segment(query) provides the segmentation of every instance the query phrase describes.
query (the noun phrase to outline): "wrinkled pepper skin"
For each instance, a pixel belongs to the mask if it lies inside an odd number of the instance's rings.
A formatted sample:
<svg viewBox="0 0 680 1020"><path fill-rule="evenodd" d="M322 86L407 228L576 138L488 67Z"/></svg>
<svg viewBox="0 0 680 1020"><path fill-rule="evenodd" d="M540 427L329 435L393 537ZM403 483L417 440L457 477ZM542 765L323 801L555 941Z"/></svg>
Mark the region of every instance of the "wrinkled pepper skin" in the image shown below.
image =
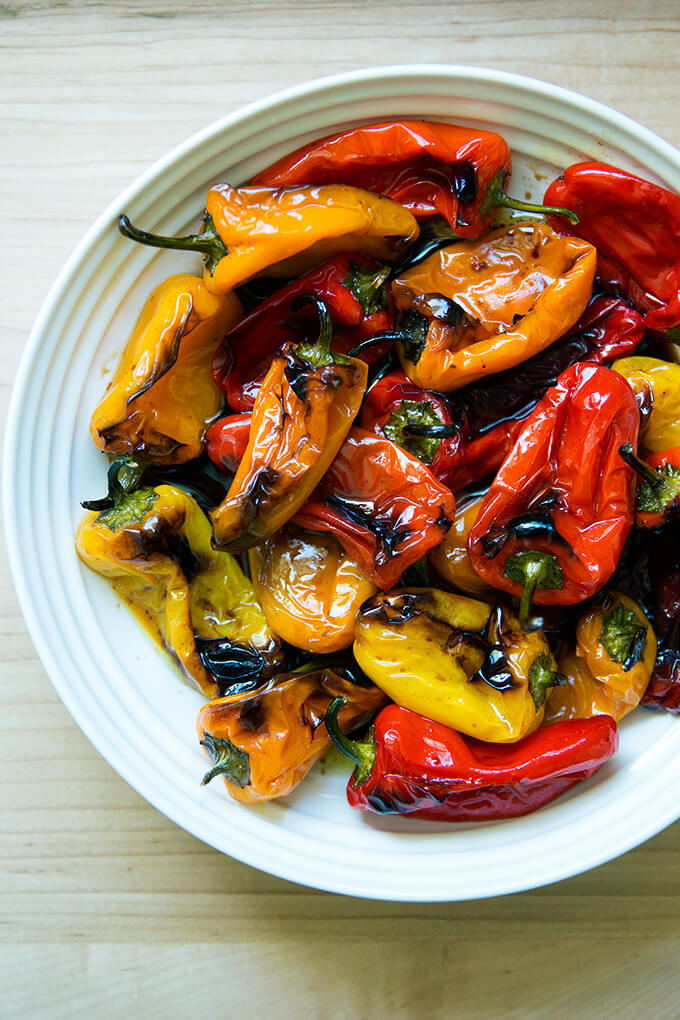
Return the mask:
<svg viewBox="0 0 680 1020"><path fill-rule="evenodd" d="M327 654L349 647L354 639L356 613L363 602L376 593L376 586L369 582L333 536L306 532L289 524L248 553L250 574L255 592L271 629L288 643L309 652Z"/></svg>
<svg viewBox="0 0 680 1020"><path fill-rule="evenodd" d="M225 332L241 316L241 306L234 294L216 295L210 292L200 278L188 275L175 275L160 283L147 299L105 395L92 416L90 430L94 443L105 452L147 458L165 464L180 464L197 457L201 453L205 428L219 413L224 400L212 379L211 364L215 351Z"/></svg>
<svg viewBox="0 0 680 1020"><path fill-rule="evenodd" d="M393 310L385 282L385 273L375 261L356 256L339 255L330 262L293 281L259 304L227 333L214 358L213 371L215 382L224 393L232 411L252 411L258 391L277 350L286 343L312 339L318 329L318 319L309 304L293 308L296 298L311 293L324 300L333 324L334 350L344 353L364 338L391 328L393 321ZM371 364L385 352L384 344L371 349L363 358Z"/></svg>
<svg viewBox="0 0 680 1020"><path fill-rule="evenodd" d="M109 511L87 513L77 530L76 547L80 560L97 573L109 579L116 594L127 605L153 638L175 656L185 674L206 697L215 697L224 692L230 680L241 680L240 659L247 659L252 677L254 671L263 681L283 665L283 651L260 608L251 585L232 555L213 551L210 541L210 525L205 515L192 498L176 487L161 485L154 488L137 489ZM214 656L201 654L201 644L207 648L218 646L223 659L226 651L235 662L231 671L209 667ZM252 670L252 659L261 657L260 670Z"/></svg>
<svg viewBox="0 0 680 1020"><path fill-rule="evenodd" d="M212 513L213 541L216 547L240 551L258 544L275 532L300 509L324 476L339 451L360 408L367 382L367 364L357 359L347 359L337 364L330 352L319 359L313 349L307 361L301 345L286 345L275 357L258 393L252 416L248 445L225 499Z"/></svg>
<svg viewBox="0 0 680 1020"><path fill-rule="evenodd" d="M455 390L488 375L514 367L553 344L577 322L590 299L596 261L596 250L587 242L560 236L544 223L507 226L476 241L464 241L436 252L392 282L392 292L407 338L396 345L403 370L416 385L442 391Z"/></svg>
<svg viewBox="0 0 680 1020"><path fill-rule="evenodd" d="M663 452L680 444L680 365L645 356L635 356L614 361L611 369L624 377L636 395L645 415L640 434L640 449L644 455Z"/></svg>
<svg viewBox="0 0 680 1020"><path fill-rule="evenodd" d="M531 689L530 679L543 665L548 673L554 673L555 664L544 636L539 631L528 635L520 631L513 615L504 610L499 623L489 604L434 589L413 589L388 595L380 594L364 605L357 617L354 655L364 673L397 704L468 735L494 743L516 742L540 726L543 718L542 698L546 695L535 686Z"/></svg>
<svg viewBox="0 0 680 1020"><path fill-rule="evenodd" d="M542 728L511 745L490 744L470 738L397 705L388 705L379 713L367 741L358 745L360 763L347 784L347 801L352 807L381 814L406 814L419 818L444 821L483 821L524 816L547 803L598 770L618 749L617 723L605 716L569 721Z"/></svg>
<svg viewBox="0 0 680 1020"><path fill-rule="evenodd" d="M460 236L475 237L484 232L495 207L484 208L481 203L494 179L504 182L511 170L511 159L507 143L497 134L437 122L417 121L396 121L364 126L328 136L302 146L256 176L253 183L276 187L317 183L340 183L351 184L394 198L420 220L437 214L442 215Z"/></svg>
<svg viewBox="0 0 680 1020"><path fill-rule="evenodd" d="M545 723L604 714L618 722L638 705L650 682L657 652L657 643L650 621L636 602L623 593L610 591L580 618L576 630L576 646L574 651L568 651L559 658L559 671L567 680L566 684L554 687L548 694L545 711Z"/></svg>
<svg viewBox="0 0 680 1020"><path fill-rule="evenodd" d="M288 795L306 776L314 764L329 747L331 741L324 725L324 716L329 703L337 695L347 700L341 725L349 730L365 725L385 703L385 696L374 686L361 687L333 671L327 669L301 675L290 673L279 676L274 684L263 692L228 697L213 701L203 707L199 713L197 724L199 739L213 766L203 779L204 784L221 774L231 796L242 803L256 803Z"/></svg>
<svg viewBox="0 0 680 1020"><path fill-rule="evenodd" d="M388 261L395 260L418 235L418 225L412 215L398 203L365 190L341 185L279 188L273 189L258 187L234 188L226 184L212 186L207 196L206 209L228 251L211 272L206 270L206 285L220 294L226 292L265 270L271 275L298 276L339 253L358 252Z"/></svg>
<svg viewBox="0 0 680 1020"><path fill-rule="evenodd" d="M680 196L630 173L603 163L587 162L572 165L547 188L544 201L556 205L565 205L579 214L578 226L573 226L561 217L549 217L556 228L589 240L598 249L598 278L602 284L623 295L645 313L645 328L663 332L680 324Z"/></svg>
<svg viewBox="0 0 680 1020"><path fill-rule="evenodd" d="M378 587L388 589L397 583L402 573L442 539L449 529L455 513L455 501L452 493L435 478L426 465L393 442L358 428L353 428L315 493L296 514L295 523L307 530L333 533L365 576Z"/></svg>
<svg viewBox="0 0 680 1020"><path fill-rule="evenodd" d="M451 528L441 543L428 551L428 560L444 580L455 589L474 598L485 600L493 599L495 595L494 589L483 581L471 565L467 549L467 538L477 518L486 490L469 493L462 493L457 498L456 511Z"/></svg>
<svg viewBox="0 0 680 1020"><path fill-rule="evenodd" d="M614 572L633 522L634 474L619 456L621 444L637 442L639 413L633 392L619 374L598 366L578 363L565 371L526 420L514 446L491 485L468 538L470 560L477 573L492 586L522 598L520 616L526 624L532 599L541 604L567 605L583 601L604 586Z"/></svg>

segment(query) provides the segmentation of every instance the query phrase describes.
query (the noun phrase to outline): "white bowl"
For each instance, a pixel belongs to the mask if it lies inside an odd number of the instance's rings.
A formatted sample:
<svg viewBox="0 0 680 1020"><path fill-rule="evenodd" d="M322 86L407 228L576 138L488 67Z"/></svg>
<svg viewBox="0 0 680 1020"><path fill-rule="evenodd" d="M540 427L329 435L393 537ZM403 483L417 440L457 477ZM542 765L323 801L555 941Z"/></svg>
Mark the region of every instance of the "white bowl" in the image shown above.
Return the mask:
<svg viewBox="0 0 680 1020"><path fill-rule="evenodd" d="M252 809L232 802L219 782L203 789L198 785L207 765L194 733L200 699L117 601L106 582L80 566L72 546L81 500L104 492L105 460L89 440L88 419L103 389L102 365L113 365L154 282L195 263L185 254L151 252L120 237L114 222L122 210L145 228L172 234L197 221L208 185L219 179L239 183L304 141L354 124L406 116L448 120L499 131L509 142L515 160L510 192L541 198L548 176L583 158L604 159L680 190L680 153L646 129L593 101L551 85L497 71L447 66L412 66L348 73L289 90L223 119L186 141L139 178L96 222L71 257L53 287L29 338L12 397L5 448L5 517L10 560L20 603L36 648L56 688L78 725L117 771L152 804L197 837L240 860L288 879L336 892L393 900L455 900L510 893L570 876L617 856L665 827L680 815L680 725L671 716L638 711L621 726L621 751L596 777L537 813L522 819L477 825L447 825L365 816L348 808L343 793L349 766L332 760L316 769L291 798Z"/></svg>

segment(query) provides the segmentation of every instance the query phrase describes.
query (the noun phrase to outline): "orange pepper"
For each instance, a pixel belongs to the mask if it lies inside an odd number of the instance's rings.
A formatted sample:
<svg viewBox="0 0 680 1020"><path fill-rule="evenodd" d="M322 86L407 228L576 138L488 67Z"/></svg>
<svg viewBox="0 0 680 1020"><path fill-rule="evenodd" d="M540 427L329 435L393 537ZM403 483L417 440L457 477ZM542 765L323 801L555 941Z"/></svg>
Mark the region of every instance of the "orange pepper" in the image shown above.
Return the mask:
<svg viewBox="0 0 680 1020"><path fill-rule="evenodd" d="M106 452L152 459L162 464L180 464L197 457L202 450L205 428L218 415L224 399L212 376L212 358L225 333L243 313L240 303L234 294L214 295L199 277L182 274L170 277L158 285L147 299L105 395L92 416L90 430L95 444Z"/></svg>
<svg viewBox="0 0 680 1020"><path fill-rule="evenodd" d="M213 765L202 781L204 785L221 774L232 798L245 803L255 803L287 795L303 780L319 757L331 746L331 739L323 722L327 707L337 695L348 700L339 715L344 730L364 725L388 700L376 686L359 686L336 672L327 669L302 675L293 673L281 675L275 685L263 692L225 697L206 704L199 713L197 724L199 739Z"/></svg>
<svg viewBox="0 0 680 1020"><path fill-rule="evenodd" d="M573 237L561 237L545 224L535 223L504 227L476 241L464 241L437 252L395 280L392 289L406 338L396 345L404 371L418 386L444 391L455 390L482 377L518 365L558 340L577 321L590 298L596 263L596 251L589 243Z"/></svg>
<svg viewBox="0 0 680 1020"><path fill-rule="evenodd" d="M441 576L446 581L459 591L480 599L493 599L495 590L491 586L484 582L471 565L467 550L467 538L477 518L485 493L460 493L457 497L455 515L450 529L440 544L429 550L428 559Z"/></svg>
<svg viewBox="0 0 680 1020"><path fill-rule="evenodd" d="M552 688L546 701L545 722L550 723L566 719L583 718L604 713L618 721L638 705L649 684L656 657L657 643L651 624L639 605L631 598L619 592L609 590L596 606L581 617L576 629L576 648L562 654L557 668L566 680L565 684Z"/></svg>
<svg viewBox="0 0 680 1020"><path fill-rule="evenodd" d="M255 593L272 630L290 644L309 652L330 653L349 647L354 639L356 613L363 602L377 592L376 586L367 580L355 562L349 557L335 537L329 534L311 533L289 525L249 551L250 574Z"/></svg>

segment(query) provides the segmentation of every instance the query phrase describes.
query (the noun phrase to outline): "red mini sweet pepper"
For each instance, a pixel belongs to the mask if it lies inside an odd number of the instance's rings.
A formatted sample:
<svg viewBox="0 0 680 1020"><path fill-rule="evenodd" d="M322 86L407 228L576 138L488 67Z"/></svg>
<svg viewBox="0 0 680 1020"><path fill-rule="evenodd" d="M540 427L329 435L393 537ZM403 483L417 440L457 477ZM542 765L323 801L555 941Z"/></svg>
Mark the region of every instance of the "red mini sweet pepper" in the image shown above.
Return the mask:
<svg viewBox="0 0 680 1020"><path fill-rule="evenodd" d="M336 352L345 353L364 338L389 329L393 323L393 307L385 281L388 270L375 261L359 255L339 255L327 263L291 282L260 303L227 333L213 360L213 378L226 396L230 408L235 411L249 411L253 408L258 390L277 350L289 342L311 341L318 331L318 319L309 303L296 303L302 295L313 294L324 302L333 325L333 347ZM386 349L384 345L372 348L362 359L371 362L378 359Z"/></svg>
<svg viewBox="0 0 680 1020"><path fill-rule="evenodd" d="M481 821L521 816L534 811L598 770L618 750L617 724L607 715L568 721L541 728L513 744L492 744L473 739L397 705L388 705L378 715L364 742L350 740L339 729L336 715L344 703L341 697L334 699L326 710L325 723L335 745L357 765L347 785L347 798L350 806L381 814L408 814L420 818L449 821Z"/></svg>
<svg viewBox="0 0 680 1020"><path fill-rule="evenodd" d="M510 150L504 139L497 134L438 122L403 120L362 126L325 137L304 145L255 176L253 184L286 187L308 183L341 183L354 185L393 198L404 206L419 220L441 214L458 236L475 238L484 232L498 207L505 206L531 212L546 212L545 207L509 198L503 190L511 170Z"/></svg>
<svg viewBox="0 0 680 1020"><path fill-rule="evenodd" d="M617 372L583 362L566 369L529 416L485 497L467 542L471 565L489 585L521 597L520 620L527 627L532 598L543 604L573 604L585 600L601 588L614 572L633 521L634 473L619 455L622 444L636 445L640 415L632 389Z"/></svg>
<svg viewBox="0 0 680 1020"><path fill-rule="evenodd" d="M352 428L336 458L311 497L296 514L293 522L312 531L330 532L334 534L368 579L382 589L389 589L395 585L403 572L443 538L451 526L455 512L455 501L452 494L421 461L389 440L362 429Z"/></svg>
<svg viewBox="0 0 680 1020"><path fill-rule="evenodd" d="M586 162L572 165L548 187L544 197L547 203L565 205L578 214L578 225L574 226L561 217L550 219L556 229L580 236L594 245L598 252L597 277L604 286L626 296L637 307L646 313L644 323L647 328L662 332L680 325L680 196L628 172L601 162Z"/></svg>

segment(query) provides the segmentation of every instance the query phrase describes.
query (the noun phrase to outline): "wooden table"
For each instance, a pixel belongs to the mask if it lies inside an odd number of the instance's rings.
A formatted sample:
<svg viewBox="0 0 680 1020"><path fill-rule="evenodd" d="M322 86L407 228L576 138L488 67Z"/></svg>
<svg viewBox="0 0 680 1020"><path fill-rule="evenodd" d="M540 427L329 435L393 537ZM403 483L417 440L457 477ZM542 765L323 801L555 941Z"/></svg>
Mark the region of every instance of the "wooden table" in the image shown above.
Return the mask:
<svg viewBox="0 0 680 1020"><path fill-rule="evenodd" d="M569 881L522 895L461 904L403 905L355 900L319 893L264 875L222 856L171 824L127 786L82 736L53 691L26 635L3 559L0 812L0 1017L181 1017L185 1016L360 1017L680 1017L680 823L617 861ZM0 5L2 61L2 273L4 297L0 374L4 404L31 323L58 269L96 214L134 177L179 140L223 114L287 85L348 68L401 62L460 62L523 72L582 91L634 117L679 146L680 14L676 0L584 2L471 0L459 3L327 0L304 4L277 0L68 2L9 2Z"/></svg>

